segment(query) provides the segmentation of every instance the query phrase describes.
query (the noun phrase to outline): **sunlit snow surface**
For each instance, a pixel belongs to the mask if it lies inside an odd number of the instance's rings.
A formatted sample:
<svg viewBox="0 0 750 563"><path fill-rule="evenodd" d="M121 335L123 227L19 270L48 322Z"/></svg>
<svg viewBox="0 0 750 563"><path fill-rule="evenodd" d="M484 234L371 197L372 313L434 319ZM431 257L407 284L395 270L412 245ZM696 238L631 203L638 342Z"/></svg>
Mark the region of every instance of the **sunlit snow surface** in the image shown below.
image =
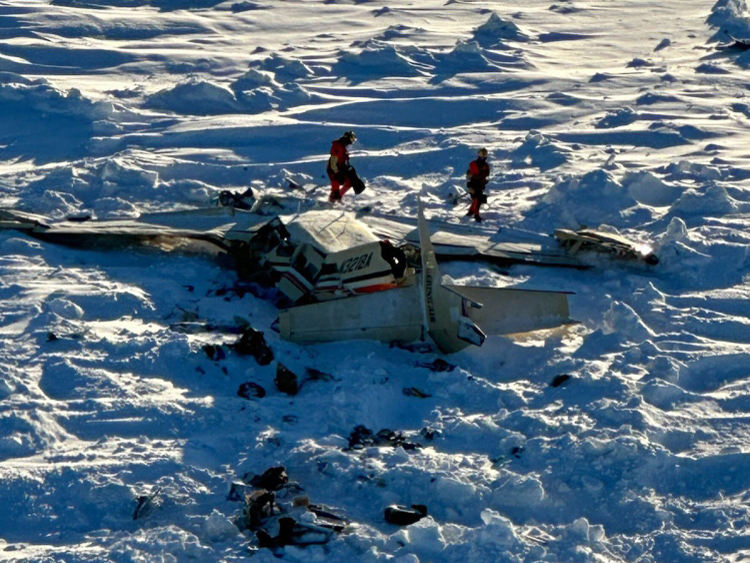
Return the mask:
<svg viewBox="0 0 750 563"><path fill-rule="evenodd" d="M44 243L9 231L0 235L0 558L17 561L230 562L251 560L252 538L231 525L242 504L226 500L232 480L282 464L311 498L352 520L351 529L324 547L286 548L285 561L360 562L738 562L750 556L750 217L749 52L727 37L750 38L745 0L661 0L529 0L517 3L428 0L3 0L0 5L0 194L6 205L57 218L88 214L101 219L210 205L222 188L295 196L302 211L326 200L325 162L331 141L350 128L359 136L352 161L370 186L361 196L347 195L340 208L414 217L421 189L430 218L462 224L467 203L448 204L478 146L489 148L493 172L484 224L466 227L515 240L543 241L556 228L601 227L654 245L662 261L655 269L592 258L593 269L582 271L514 268L506 272L478 264L447 265L444 274L462 282L574 291L570 308L579 325L523 339L490 338L484 347L450 356L456 370L437 374L421 366L439 356L363 342L302 347L283 342L269 329L278 312L268 300L229 293L235 276L206 257L147 249L75 250ZM261 368L249 356L210 361L201 346L234 341L235 334L185 334L169 327L182 319L229 325L237 314L264 331L278 359L297 372L313 366L336 379L307 383L295 398L274 389L275 363ZM413 452L388 447L344 452L354 426L400 431L424 447ZM383 522L383 508L391 504L426 503L431 517L402 530ZM132 520L137 497L161 487L160 502L146 517ZM261 384L269 394L251 402L236 395L246 380ZM291 178L311 192L308 199L286 188ZM422 399L402 393L412 386L432 396ZM561 373L573 377L557 388L549 383ZM252 561L276 561L265 548Z"/></svg>

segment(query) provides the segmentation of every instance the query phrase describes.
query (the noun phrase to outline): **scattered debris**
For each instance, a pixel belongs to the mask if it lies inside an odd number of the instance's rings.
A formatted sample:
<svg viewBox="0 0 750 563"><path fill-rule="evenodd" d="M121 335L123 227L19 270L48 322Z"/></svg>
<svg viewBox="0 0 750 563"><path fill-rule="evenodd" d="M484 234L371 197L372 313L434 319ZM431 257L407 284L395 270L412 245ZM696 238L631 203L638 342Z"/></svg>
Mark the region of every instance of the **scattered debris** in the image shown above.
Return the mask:
<svg viewBox="0 0 750 563"><path fill-rule="evenodd" d="M336 533L344 531L348 521L334 513L332 509L321 505L311 504L309 497L305 495L295 496L290 502L279 501L277 494L266 487L269 486L288 494L290 487L285 469L281 466L267 469L262 475L253 477L249 484L258 488L250 492L244 492L244 502L243 517L239 523L240 527L254 532L260 547L270 549L277 555L276 550L287 545L303 546L324 544L330 541ZM230 500L234 500L246 485L242 483L234 483L230 495Z"/></svg>
<svg viewBox="0 0 750 563"><path fill-rule="evenodd" d="M267 519L274 516L274 512L275 494L264 489L260 489L245 494L245 523L248 528L253 529L258 527Z"/></svg>
<svg viewBox="0 0 750 563"><path fill-rule="evenodd" d="M550 387L558 387L562 385L572 378L572 376L568 374L561 374L554 377L550 383Z"/></svg>
<svg viewBox="0 0 750 563"><path fill-rule="evenodd" d="M426 505L414 504L409 507L398 505L391 505L386 508L384 512L384 517L386 522L400 526L407 526L417 522L418 521L427 516L427 509Z"/></svg>
<svg viewBox="0 0 750 563"><path fill-rule="evenodd" d="M421 367L426 368L434 372L451 372L457 367L442 359L439 358L430 363L422 362L418 362L416 367Z"/></svg>
<svg viewBox="0 0 750 563"><path fill-rule="evenodd" d="M244 500L248 489L248 485L241 481L233 481L230 487L230 490L227 496L227 500L235 502Z"/></svg>
<svg viewBox="0 0 750 563"><path fill-rule="evenodd" d="M244 192L240 193L227 190L223 190L219 193L218 202L221 206L239 209L250 210L255 202L255 198L252 189L248 187Z"/></svg>
<svg viewBox="0 0 750 563"><path fill-rule="evenodd" d="M50 331L51 332L47 332L46 337L47 342L54 342L62 339L75 340L80 340L85 336L80 333L73 333L63 334L59 335L55 333Z"/></svg>
<svg viewBox="0 0 750 563"><path fill-rule="evenodd" d="M414 450L420 448L420 444L407 441L403 434L387 429L382 429L375 434L369 429L362 425L357 425L349 436L348 449L362 449L366 447L388 445L395 447L401 446L405 450Z"/></svg>
<svg viewBox="0 0 750 563"><path fill-rule="evenodd" d="M250 399L261 398L265 397L266 393L265 389L257 383L247 381L243 383L239 386L237 394L241 397L246 399Z"/></svg>
<svg viewBox="0 0 750 563"><path fill-rule="evenodd" d="M274 357L273 351L266 342L263 333L248 326L243 332L239 340L231 346L236 353L242 355L252 355L261 366L270 364Z"/></svg>
<svg viewBox="0 0 750 563"><path fill-rule="evenodd" d="M300 387L296 374L290 370L279 361L277 365L276 375L274 381L278 390L289 395L293 396L298 394Z"/></svg>
<svg viewBox="0 0 750 563"><path fill-rule="evenodd" d="M273 537L264 529L260 529L255 532L260 546L271 549L288 545L304 546L313 545L322 545L327 543L331 540L334 533L332 529L322 526L300 522L290 517L282 517L278 519L279 532L277 536Z"/></svg>
<svg viewBox="0 0 750 563"><path fill-rule="evenodd" d="M318 381L322 381L327 382L335 380L333 375L321 371L314 368L307 367L305 370L306 376L306 380Z"/></svg>
<svg viewBox="0 0 750 563"><path fill-rule="evenodd" d="M432 395L421 390L415 387L409 387L407 388L403 388L402 391L404 395L412 397L421 398L423 399L432 397Z"/></svg>
<svg viewBox="0 0 750 563"><path fill-rule="evenodd" d="M333 376L329 374L313 368L305 368L305 378L300 380L296 374L280 362L277 365L277 370L275 378L275 383L278 390L292 396L297 395L305 383L309 381L322 381L326 382L334 380Z"/></svg>
<svg viewBox="0 0 750 563"><path fill-rule="evenodd" d="M211 361L219 361L225 359L226 355L222 347L218 345L209 344L205 344L202 349Z"/></svg>
<svg viewBox="0 0 750 563"><path fill-rule="evenodd" d="M145 516L149 513L154 506L155 499L157 498L161 491L161 487L156 487L150 494L137 496L136 505L131 519L136 520Z"/></svg>

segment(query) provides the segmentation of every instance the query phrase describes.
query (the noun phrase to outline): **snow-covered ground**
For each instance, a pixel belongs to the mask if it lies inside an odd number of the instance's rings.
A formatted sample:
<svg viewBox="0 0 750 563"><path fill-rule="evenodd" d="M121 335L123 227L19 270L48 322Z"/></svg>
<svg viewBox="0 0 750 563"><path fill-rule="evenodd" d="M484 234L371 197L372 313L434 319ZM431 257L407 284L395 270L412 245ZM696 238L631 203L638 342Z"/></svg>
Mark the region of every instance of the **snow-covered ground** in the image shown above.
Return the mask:
<svg viewBox="0 0 750 563"><path fill-rule="evenodd" d="M484 346L444 358L458 367L442 373L425 368L440 355L363 342L309 346L286 344L270 328L278 312L268 300L231 292L236 276L207 257L145 249L73 250L4 230L0 239L0 558L15 561L220 562L277 560L233 524L243 505L227 499L232 482L281 464L307 496L351 520L350 528L325 546L288 547L278 554L290 561L432 563L537 562L738 562L750 557L750 134L750 52L728 39L750 37L750 17L745 0L527 0L521 3L457 0L97 0L0 0L0 195L4 205L57 218L85 215L110 218L209 205L223 188L288 196L291 178L325 201L324 167L331 141L350 128L358 133L352 162L370 185L366 193L346 196L341 207L414 217L421 190L431 218L461 224L467 205L451 206L447 198L481 145L489 148L493 172L484 224L469 227L513 240L540 240L555 228L602 227L654 245L662 261L655 268L598 259L588 271L512 267L508 272L477 263L445 266L445 274L460 281L573 291L570 310L580 324L520 339L490 338ZM231 333L186 334L173 326L182 319L229 325L239 315L264 332L277 359L299 374L312 367L332 375L334 380L308 382L294 398L275 389L276 362L261 367L249 356L208 357L204 345L233 342ZM419 449L384 446L350 450L347 439L357 425L400 432ZM429 517L405 529L383 522L383 509L392 504L427 504ZM151 512L134 521L136 498L158 490ZM248 401L236 392L248 380L264 387L265 397ZM558 387L549 385L561 373L572 377ZM403 393L414 386L429 398Z"/></svg>

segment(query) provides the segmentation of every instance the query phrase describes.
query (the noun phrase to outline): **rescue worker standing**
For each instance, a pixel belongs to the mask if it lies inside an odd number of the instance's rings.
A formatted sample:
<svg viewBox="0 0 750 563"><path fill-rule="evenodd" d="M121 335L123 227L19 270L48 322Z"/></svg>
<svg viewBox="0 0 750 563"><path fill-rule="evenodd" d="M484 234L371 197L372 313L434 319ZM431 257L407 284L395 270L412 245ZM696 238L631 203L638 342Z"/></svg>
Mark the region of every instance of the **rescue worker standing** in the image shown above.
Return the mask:
<svg viewBox="0 0 750 563"><path fill-rule="evenodd" d="M481 204L486 203L487 198L484 192L489 179L490 171L490 167L487 162L488 152L486 148L481 148L478 152L478 158L470 163L467 173L467 187L472 200L467 216L473 215L475 221L480 222L482 219L479 212Z"/></svg>
<svg viewBox="0 0 750 563"><path fill-rule="evenodd" d="M328 201L338 201L349 190L352 185L351 178L352 169L349 163L349 155L347 147L356 141L356 136L353 131L346 131L340 138L332 142L331 155L328 161L327 172L331 182L331 193Z"/></svg>

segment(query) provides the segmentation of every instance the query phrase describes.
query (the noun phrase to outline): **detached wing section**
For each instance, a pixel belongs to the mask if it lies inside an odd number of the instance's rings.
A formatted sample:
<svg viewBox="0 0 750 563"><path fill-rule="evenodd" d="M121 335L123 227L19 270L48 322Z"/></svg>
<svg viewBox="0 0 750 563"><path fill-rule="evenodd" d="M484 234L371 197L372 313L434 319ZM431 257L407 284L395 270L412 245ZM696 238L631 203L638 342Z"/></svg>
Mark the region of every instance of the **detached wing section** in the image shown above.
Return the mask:
<svg viewBox="0 0 750 563"><path fill-rule="evenodd" d="M487 261L506 266L517 264L579 268L587 267L584 263L558 248L537 242L515 242L494 240L498 235L490 236L487 232L472 226L443 223L433 220L429 235L436 256L440 261L457 260L476 260ZM424 237L419 228L417 219L398 217L385 217L372 214L360 216L360 220L369 226L376 235L394 241L403 241L419 246ZM547 238L539 236L540 241Z"/></svg>
<svg viewBox="0 0 750 563"><path fill-rule="evenodd" d="M184 239L210 242L223 249L232 241L249 241L270 220L266 217L227 207L212 208L161 213L145 214L133 219L98 221L52 221L47 218L14 210L0 210L0 228L19 230L37 238L51 242L85 247L96 246L115 246L156 239Z"/></svg>

